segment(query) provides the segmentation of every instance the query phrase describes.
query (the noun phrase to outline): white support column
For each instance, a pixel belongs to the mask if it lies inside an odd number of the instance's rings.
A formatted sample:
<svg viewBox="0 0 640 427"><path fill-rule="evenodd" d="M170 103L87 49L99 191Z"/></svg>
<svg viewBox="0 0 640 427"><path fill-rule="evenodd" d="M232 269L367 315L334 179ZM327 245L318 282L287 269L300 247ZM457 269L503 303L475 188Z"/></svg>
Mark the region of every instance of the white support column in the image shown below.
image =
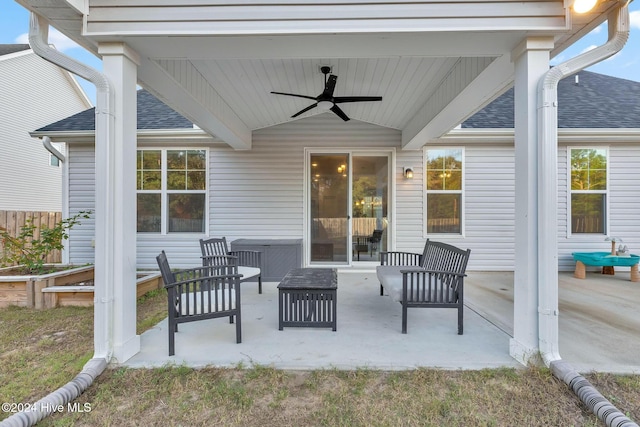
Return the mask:
<svg viewBox="0 0 640 427"><path fill-rule="evenodd" d="M111 83L113 96L112 103L112 118L114 138L104 147L96 147L96 198L102 200L101 208L105 211L98 216L100 206L96 205L96 286L104 286L112 292L106 292L107 298L111 300L112 320L110 327L111 345L115 361L124 362L140 350L140 338L136 333L136 204L135 192L136 186L135 166L137 139L137 122L136 92L138 55L124 44L118 43L100 43L99 52L103 57L103 71Z"/></svg>
<svg viewBox="0 0 640 427"><path fill-rule="evenodd" d="M515 87L514 96L515 118L515 260L514 287L514 335L510 342L510 355L525 365L538 352L538 189L537 106L538 80L549 70L549 53L553 46L552 38L531 37L523 41L512 53L512 58L515 68Z"/></svg>

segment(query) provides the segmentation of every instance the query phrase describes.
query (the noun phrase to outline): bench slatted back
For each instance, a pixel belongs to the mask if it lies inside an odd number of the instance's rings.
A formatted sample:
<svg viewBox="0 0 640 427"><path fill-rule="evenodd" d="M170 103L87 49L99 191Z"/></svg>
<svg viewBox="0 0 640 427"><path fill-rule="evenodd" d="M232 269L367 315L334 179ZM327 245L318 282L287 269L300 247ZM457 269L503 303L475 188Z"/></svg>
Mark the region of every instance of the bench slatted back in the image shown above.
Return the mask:
<svg viewBox="0 0 640 427"><path fill-rule="evenodd" d="M444 271L462 274L465 273L470 253L470 249L464 250L445 243L427 240L422 257L422 267L428 270L435 271Z"/></svg>

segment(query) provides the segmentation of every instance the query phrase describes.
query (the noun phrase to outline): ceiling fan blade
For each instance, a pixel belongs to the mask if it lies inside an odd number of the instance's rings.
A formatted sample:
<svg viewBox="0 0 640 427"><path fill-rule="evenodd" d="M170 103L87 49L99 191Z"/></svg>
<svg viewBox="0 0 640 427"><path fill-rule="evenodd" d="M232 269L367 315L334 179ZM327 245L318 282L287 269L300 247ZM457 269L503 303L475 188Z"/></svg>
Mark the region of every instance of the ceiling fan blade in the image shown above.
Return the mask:
<svg viewBox="0 0 640 427"><path fill-rule="evenodd" d="M298 97L312 100L316 101L316 97L309 96L296 94L287 93L271 91L273 92L270 93L275 94L284 95Z"/></svg>
<svg viewBox="0 0 640 427"><path fill-rule="evenodd" d="M334 103L343 103L358 102L375 101L379 101L383 100L381 96L346 96L342 97L335 97L333 100Z"/></svg>
<svg viewBox="0 0 640 427"><path fill-rule="evenodd" d="M351 119L336 105L334 105L330 110L343 120L345 121L349 121Z"/></svg>
<svg viewBox="0 0 640 427"><path fill-rule="evenodd" d="M303 109L292 116L290 117L293 118L294 118L316 107L317 107L317 103L315 103Z"/></svg>
<svg viewBox="0 0 640 427"><path fill-rule="evenodd" d="M325 88L323 92L320 96L320 97L325 98L330 98L332 97L334 92L337 79L337 76L333 75L329 75L328 79L326 83Z"/></svg>

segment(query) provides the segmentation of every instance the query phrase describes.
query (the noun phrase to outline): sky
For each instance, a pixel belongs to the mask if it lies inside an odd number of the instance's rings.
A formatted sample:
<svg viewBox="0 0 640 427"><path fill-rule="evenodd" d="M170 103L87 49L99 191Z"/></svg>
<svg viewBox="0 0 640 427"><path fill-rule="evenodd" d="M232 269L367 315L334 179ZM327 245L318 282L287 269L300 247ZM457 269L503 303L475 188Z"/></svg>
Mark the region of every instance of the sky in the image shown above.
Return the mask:
<svg viewBox="0 0 640 427"><path fill-rule="evenodd" d="M589 68L587 70L603 74L640 82L640 0L636 0L630 4L630 37L622 51L612 57ZM0 0L0 44L28 43L29 12L13 0ZM572 46L555 57L552 61L552 66L572 58L581 53L606 43L608 33L605 23L584 37ZM50 29L49 40L59 50L76 59L101 71L101 62L98 58L59 33L54 29ZM92 84L79 79L80 83L92 102L95 103L95 90Z"/></svg>

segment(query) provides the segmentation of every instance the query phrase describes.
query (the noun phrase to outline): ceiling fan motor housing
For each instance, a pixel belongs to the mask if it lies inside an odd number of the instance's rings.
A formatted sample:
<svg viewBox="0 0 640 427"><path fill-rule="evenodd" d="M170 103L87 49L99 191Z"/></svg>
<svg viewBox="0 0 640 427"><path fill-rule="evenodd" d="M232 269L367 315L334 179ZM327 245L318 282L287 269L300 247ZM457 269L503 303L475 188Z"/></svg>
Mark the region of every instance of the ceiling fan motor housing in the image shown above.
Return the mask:
<svg viewBox="0 0 640 427"><path fill-rule="evenodd" d="M334 96L334 92L337 80L337 75L330 74L333 67L324 65L319 70L324 74L325 86L323 92L316 97L306 95L271 91L272 94L291 96L311 100L315 102L291 116L293 118L297 117L302 114L312 109L317 108L322 111L326 111L330 110L344 121L349 121L349 118L337 104L344 103L382 101L382 96Z"/></svg>

